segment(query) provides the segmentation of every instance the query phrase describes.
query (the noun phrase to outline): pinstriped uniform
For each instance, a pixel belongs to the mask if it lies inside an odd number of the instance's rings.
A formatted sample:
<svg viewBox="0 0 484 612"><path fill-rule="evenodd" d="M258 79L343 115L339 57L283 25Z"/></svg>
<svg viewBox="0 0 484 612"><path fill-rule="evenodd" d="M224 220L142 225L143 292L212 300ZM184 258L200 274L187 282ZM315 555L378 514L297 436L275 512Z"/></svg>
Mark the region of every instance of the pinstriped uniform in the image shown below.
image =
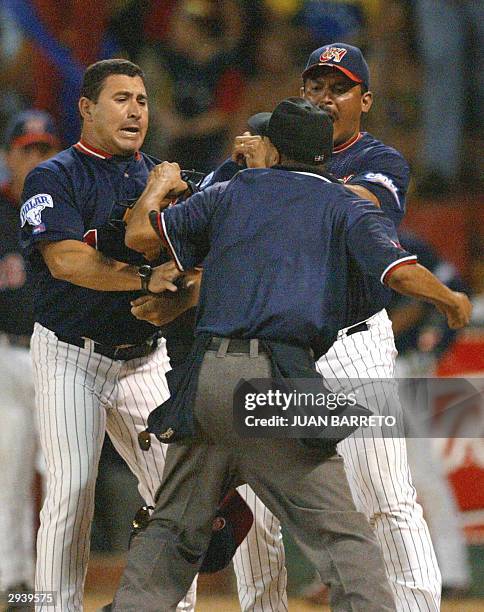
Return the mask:
<svg viewBox="0 0 484 612"><path fill-rule="evenodd" d="M93 345L83 348L59 341L54 333L37 323L34 330L31 347L39 422L40 439L47 467L46 499L41 512L41 521L37 544L36 590L56 592L57 601L54 610L66 612L82 610L83 587L89 554L91 521L93 514L95 485L103 439L107 431L115 447L138 479L140 494L148 504L154 505L154 495L160 483L166 450L164 445L154 443L149 452L141 452L136 435L145 428L149 411L169 397L165 374L170 368L164 340L160 341L158 347L151 355L127 361L113 360L93 352ZM184 600L178 610L193 610L193 603ZM194 601L194 591L189 595Z"/></svg>
<svg viewBox="0 0 484 612"><path fill-rule="evenodd" d="M402 612L437 612L440 608L440 596L441 578L429 533L421 508L417 501L408 465L405 438L377 436L363 429L341 442L337 448L344 459L346 472L356 507L369 518L381 547L388 576L395 595L397 609ZM348 391L355 379L382 378L393 378L396 354L391 323L384 309L368 320L368 330L347 336L342 333L332 347L317 363L317 368L325 378L328 388L334 391ZM382 413L385 398L379 393L372 393L371 385L361 385L368 407L376 413Z"/></svg>
<svg viewBox="0 0 484 612"><path fill-rule="evenodd" d="M236 573L239 599L242 611L279 612L287 611L288 607L286 590L287 580L287 572L285 566L285 554L279 520L262 504L249 485L239 486L238 491L250 507L254 517L254 523L246 538L239 547L234 557L234 566Z"/></svg>

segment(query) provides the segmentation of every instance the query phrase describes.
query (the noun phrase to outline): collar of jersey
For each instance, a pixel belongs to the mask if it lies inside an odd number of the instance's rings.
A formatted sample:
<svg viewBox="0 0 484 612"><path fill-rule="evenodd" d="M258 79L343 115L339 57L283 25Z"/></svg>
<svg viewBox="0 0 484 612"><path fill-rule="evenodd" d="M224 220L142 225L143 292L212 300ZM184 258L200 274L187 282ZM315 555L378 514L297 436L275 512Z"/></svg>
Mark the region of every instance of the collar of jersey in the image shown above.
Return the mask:
<svg viewBox="0 0 484 612"><path fill-rule="evenodd" d="M133 160L138 161L141 159L141 155L138 150L134 155L125 157L113 155L100 149L96 148L89 144L84 140L80 139L74 146L77 150L87 155L100 159L118 161L128 162Z"/></svg>
<svg viewBox="0 0 484 612"><path fill-rule="evenodd" d="M312 176L319 178L327 182L332 182L329 175L326 171L316 172L312 172L302 168L298 166L282 166L278 164L274 166L273 165L272 169L281 170L285 170L291 172Z"/></svg>
<svg viewBox="0 0 484 612"><path fill-rule="evenodd" d="M339 145L333 149L333 154L335 153L339 153L349 148L362 138L363 134L363 132L359 132L358 134L354 136L344 143L343 143Z"/></svg>

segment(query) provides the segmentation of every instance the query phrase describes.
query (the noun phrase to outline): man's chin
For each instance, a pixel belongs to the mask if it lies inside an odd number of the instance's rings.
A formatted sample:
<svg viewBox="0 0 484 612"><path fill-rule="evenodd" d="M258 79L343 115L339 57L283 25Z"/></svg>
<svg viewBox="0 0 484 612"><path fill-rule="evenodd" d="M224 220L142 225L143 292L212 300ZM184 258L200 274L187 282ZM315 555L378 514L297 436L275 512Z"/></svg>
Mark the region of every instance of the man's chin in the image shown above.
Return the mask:
<svg viewBox="0 0 484 612"><path fill-rule="evenodd" d="M132 155L139 151L142 145L142 139L132 140L122 140L117 142L116 144L118 151L117 155L128 156Z"/></svg>

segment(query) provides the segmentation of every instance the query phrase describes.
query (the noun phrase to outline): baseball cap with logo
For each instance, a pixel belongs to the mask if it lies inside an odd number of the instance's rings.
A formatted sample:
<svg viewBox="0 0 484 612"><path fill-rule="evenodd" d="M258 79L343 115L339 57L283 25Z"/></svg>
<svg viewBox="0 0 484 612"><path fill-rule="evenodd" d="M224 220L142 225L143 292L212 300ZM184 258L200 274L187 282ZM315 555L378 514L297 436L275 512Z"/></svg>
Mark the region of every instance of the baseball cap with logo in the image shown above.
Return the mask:
<svg viewBox="0 0 484 612"><path fill-rule="evenodd" d="M212 573L217 572L226 567L232 559L238 547L245 538L253 523L253 515L249 507L237 491L233 488L223 500L218 509L212 525L212 536L200 569L201 573Z"/></svg>
<svg viewBox="0 0 484 612"><path fill-rule="evenodd" d="M357 83L361 83L366 91L369 89L369 69L360 49L354 46L343 43L331 43L315 50L311 53L302 76L303 80L308 77L319 68L327 66L337 69L344 73L348 78Z"/></svg>
<svg viewBox="0 0 484 612"><path fill-rule="evenodd" d="M284 100L277 105L272 113L264 112L251 116L247 122L252 133L267 136L278 150L294 161L311 164L324 162L328 160L332 153L333 127L331 117L324 111L301 98L293 97Z"/></svg>
<svg viewBox="0 0 484 612"><path fill-rule="evenodd" d="M55 126L53 118L47 112L36 110L26 110L14 116L8 125L6 131L6 143L9 148L24 147L36 143L45 143L55 147L60 147L60 141Z"/></svg>

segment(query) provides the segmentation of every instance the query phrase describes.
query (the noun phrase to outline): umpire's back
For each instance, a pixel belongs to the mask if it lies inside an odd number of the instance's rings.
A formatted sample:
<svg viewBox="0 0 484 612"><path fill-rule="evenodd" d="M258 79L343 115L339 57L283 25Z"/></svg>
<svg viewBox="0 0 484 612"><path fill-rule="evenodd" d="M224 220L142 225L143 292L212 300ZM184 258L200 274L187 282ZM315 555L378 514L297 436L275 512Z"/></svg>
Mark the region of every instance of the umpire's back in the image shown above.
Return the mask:
<svg viewBox="0 0 484 612"><path fill-rule="evenodd" d="M313 173L276 167L269 169L250 169L242 171L230 182L209 188L204 196L218 200L211 220L210 250L204 262L204 273L197 330L227 337L262 338L313 347L317 353L326 351L348 319L352 251L357 251L362 232L352 230L365 215L382 215L372 204L356 198L341 185L333 183L326 177Z"/></svg>

